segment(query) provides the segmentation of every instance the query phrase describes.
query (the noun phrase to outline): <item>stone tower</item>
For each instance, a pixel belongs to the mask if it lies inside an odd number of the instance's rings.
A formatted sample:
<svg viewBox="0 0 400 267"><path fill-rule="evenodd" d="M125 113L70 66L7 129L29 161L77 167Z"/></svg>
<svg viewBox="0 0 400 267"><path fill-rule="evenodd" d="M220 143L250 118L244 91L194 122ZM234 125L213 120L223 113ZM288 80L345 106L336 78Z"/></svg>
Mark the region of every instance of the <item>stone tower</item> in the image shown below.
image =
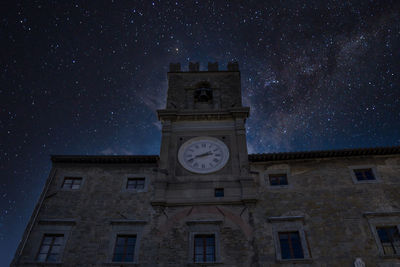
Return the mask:
<svg viewBox="0 0 400 267"><path fill-rule="evenodd" d="M179 64L171 64L168 76L168 92L166 109L158 110L158 115L162 125L162 135L159 166L160 170L157 181L157 192L154 203L203 203L230 202L235 201L239 203L254 200L252 179L249 174L249 168L245 130L245 121L249 114L249 108L242 106L240 75L237 63L228 63L228 71L218 71L218 63L209 63L207 71L199 71L199 63L190 63L189 71L181 72ZM191 140L205 146L200 142L208 138L216 139L224 144L227 150L223 156L226 161L216 170L213 165L213 160L218 164L219 158L209 155L198 158L200 171L197 171L178 159L180 149ZM224 189L224 199L215 199L213 191L214 187ZM194 151L192 157L201 155L201 147L198 151ZM198 183L205 185L206 190L199 190ZM176 187L170 186L166 188L167 183L176 183ZM197 162L190 162L191 166Z"/></svg>

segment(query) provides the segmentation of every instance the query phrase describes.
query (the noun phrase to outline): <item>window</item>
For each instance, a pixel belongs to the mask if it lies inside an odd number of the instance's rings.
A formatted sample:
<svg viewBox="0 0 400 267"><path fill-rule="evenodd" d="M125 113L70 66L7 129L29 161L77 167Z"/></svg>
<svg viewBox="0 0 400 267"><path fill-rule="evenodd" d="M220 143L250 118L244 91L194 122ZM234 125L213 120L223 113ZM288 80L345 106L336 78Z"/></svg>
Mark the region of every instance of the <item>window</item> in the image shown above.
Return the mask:
<svg viewBox="0 0 400 267"><path fill-rule="evenodd" d="M126 189L143 190L144 190L145 186L145 178L128 178L126 186Z"/></svg>
<svg viewBox="0 0 400 267"><path fill-rule="evenodd" d="M269 181L271 186L284 185L288 185L287 176L287 174L269 174Z"/></svg>
<svg viewBox="0 0 400 267"><path fill-rule="evenodd" d="M224 188L215 188L215 197L224 197Z"/></svg>
<svg viewBox="0 0 400 267"><path fill-rule="evenodd" d="M312 261L310 248L306 237L304 216L282 216L280 217L268 217L268 221L271 222L272 226L273 235L276 254L276 260L279 262L299 262L299 263Z"/></svg>
<svg viewBox="0 0 400 267"><path fill-rule="evenodd" d="M375 177L371 168L366 168L368 169L354 169L354 173L358 181L373 180L375 180Z"/></svg>
<svg viewBox="0 0 400 267"><path fill-rule="evenodd" d="M64 239L64 235L60 234L45 234L43 238L37 255L36 260L42 262L56 262L60 260L61 248L63 245Z"/></svg>
<svg viewBox="0 0 400 267"><path fill-rule="evenodd" d="M380 182L379 176L377 174L377 170L375 166L371 165L360 165L356 166L349 166L349 167L351 174L352 179L355 184L364 183L375 183Z"/></svg>
<svg viewBox="0 0 400 267"><path fill-rule="evenodd" d="M300 237L299 232L295 231L296 232L279 232L279 239L282 259L300 259L304 258L304 256Z"/></svg>
<svg viewBox="0 0 400 267"><path fill-rule="evenodd" d="M113 256L113 261L116 262L133 262L134 260L134 256L136 241L136 236L134 235L118 235L116 241Z"/></svg>
<svg viewBox="0 0 400 267"><path fill-rule="evenodd" d="M215 248L215 235L195 235L194 242L194 262L215 262L216 257Z"/></svg>
<svg viewBox="0 0 400 267"><path fill-rule="evenodd" d="M82 182L82 178L80 177L66 177L62 185L62 189L71 189L75 190L80 189Z"/></svg>
<svg viewBox="0 0 400 267"><path fill-rule="evenodd" d="M400 255L400 235L397 226L387 226L383 227L377 227L376 230L378 234L383 250L383 254L386 255Z"/></svg>

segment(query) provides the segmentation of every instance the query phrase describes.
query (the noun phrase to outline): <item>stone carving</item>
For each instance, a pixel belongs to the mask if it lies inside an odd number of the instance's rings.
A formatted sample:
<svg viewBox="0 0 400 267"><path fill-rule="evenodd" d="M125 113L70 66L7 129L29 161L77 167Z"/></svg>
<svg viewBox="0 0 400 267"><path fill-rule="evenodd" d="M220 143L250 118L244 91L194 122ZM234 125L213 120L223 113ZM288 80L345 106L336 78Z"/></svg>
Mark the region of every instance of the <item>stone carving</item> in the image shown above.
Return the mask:
<svg viewBox="0 0 400 267"><path fill-rule="evenodd" d="M363 262L361 258L356 258L355 263L354 261L354 266L357 267L364 267L366 266L364 262Z"/></svg>

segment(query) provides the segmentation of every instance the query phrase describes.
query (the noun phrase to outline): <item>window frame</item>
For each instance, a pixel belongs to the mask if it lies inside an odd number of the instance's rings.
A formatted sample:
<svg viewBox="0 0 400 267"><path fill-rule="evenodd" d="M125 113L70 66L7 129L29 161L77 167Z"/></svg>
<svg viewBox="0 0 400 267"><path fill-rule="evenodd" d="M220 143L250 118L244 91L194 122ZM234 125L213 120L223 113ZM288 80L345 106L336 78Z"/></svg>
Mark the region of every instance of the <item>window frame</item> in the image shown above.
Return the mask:
<svg viewBox="0 0 400 267"><path fill-rule="evenodd" d="M270 173L269 175L268 173L268 180L270 187L280 186L280 187L284 186L288 186L289 183L288 182L287 174L285 173L280 173L274 174ZM277 184L271 184L271 178L272 178L276 177L275 178L279 177L278 181L280 182ZM281 177L284 176L286 181L286 184L281 184L280 181L280 177Z"/></svg>
<svg viewBox="0 0 400 267"><path fill-rule="evenodd" d="M111 235L109 241L108 255L106 264L119 264L123 265L128 264L138 264L140 259L140 250L143 233L147 224L147 221L141 220L110 220L111 228ZM113 261L116 242L118 236L136 236L134 255L133 261L123 262Z"/></svg>
<svg viewBox="0 0 400 267"><path fill-rule="evenodd" d="M147 192L148 190L149 182L148 175L135 173L137 174L130 174L126 175L124 181L122 191L134 193L138 193ZM137 189L133 188L129 189L127 187L129 179L144 179L144 185L143 189Z"/></svg>
<svg viewBox="0 0 400 267"><path fill-rule="evenodd" d="M382 229L389 228L394 228L397 230L397 234L399 237L399 245L400 243L400 226L398 225L389 225L385 226L377 226L375 227L379 238L380 244L382 247L383 255L386 256L400 256L400 245L397 250L397 252L393 244L393 242L390 242L391 246L392 246L393 250L395 253L391 254L386 254L385 251L384 246L379 234L378 229L378 228Z"/></svg>
<svg viewBox="0 0 400 267"><path fill-rule="evenodd" d="M81 190L83 183L83 177L79 176L64 176L64 178L62 182L61 187L62 190L71 191L77 191ZM76 180L80 180L79 188L72 188L73 184L74 184L72 181L71 186L72 187L66 188L64 187L66 179L67 181L68 179L73 181Z"/></svg>
<svg viewBox="0 0 400 267"><path fill-rule="evenodd" d="M117 234L115 238L114 247L112 258L112 262L115 263L134 263L136 259L137 255L136 254L137 236L138 235L132 234ZM125 261L127 260L121 261L116 261L114 260L118 243L118 238L122 238L127 238L134 237L135 239L133 254L133 258L132 261ZM126 241L124 244L124 249L125 250L127 246ZM126 257L127 255L128 254L124 252L124 256Z"/></svg>
<svg viewBox="0 0 400 267"><path fill-rule="evenodd" d="M290 262L294 263L298 262L301 263L308 262L312 262L311 250L306 235L304 227L304 216L283 216L281 217L268 217L268 221L272 224L272 231L274 242L275 247L276 259L279 262ZM282 252L279 234L283 232L298 232L300 239L301 245L303 252L303 258L283 259L282 256Z"/></svg>
<svg viewBox="0 0 400 267"><path fill-rule="evenodd" d="M34 262L42 264L53 264L62 263L63 256L65 251L65 247L67 246L69 237L71 232L73 228L76 224L75 220L71 219L42 219L38 221L37 230L35 234L32 238L33 241L34 239L32 254L30 254L30 257ZM39 253L42 243L42 241L45 235L64 235L63 243L60 247L60 253L57 261L51 262L45 262L36 260Z"/></svg>
<svg viewBox="0 0 400 267"><path fill-rule="evenodd" d="M68 191L77 192L81 191L84 187L86 183L86 176L83 172L71 171L65 171L67 172L63 172L59 175L56 176L61 178L57 178L57 185L60 191ZM81 183L79 189L63 188L64 182L66 178L81 178Z"/></svg>
<svg viewBox="0 0 400 267"><path fill-rule="evenodd" d="M301 240L300 233L297 231L278 231L278 235L282 259L287 260L304 259L304 253ZM291 257L289 258L283 258L282 254L282 240L281 235L282 235L285 234L288 236L288 242L290 254ZM296 258L294 254L295 254L293 243L293 238L290 237L297 233L300 244L301 250L301 255L302 253L303 257L298 257Z"/></svg>
<svg viewBox="0 0 400 267"><path fill-rule="evenodd" d="M221 260L221 256L220 235L220 228L223 221L221 220L191 220L186 222L189 232L189 239L188 237L189 242L188 265L190 266L200 264L218 264L222 263ZM198 235L214 235L215 245L215 262L194 262L194 248L195 236Z"/></svg>
<svg viewBox="0 0 400 267"><path fill-rule="evenodd" d="M383 258L400 258L400 253L396 254L385 254L377 229L377 228L382 227L391 227L396 226L400 235L400 211L394 211L392 212L364 212L364 217L366 217L368 221L369 226L374 239L377 246L379 256Z"/></svg>
<svg viewBox="0 0 400 267"><path fill-rule="evenodd" d="M218 198L222 198L225 197L225 193L224 188L218 187L219 188L214 188L214 197ZM220 192L218 193L222 192L222 195L217 195L217 192Z"/></svg>
<svg viewBox="0 0 400 267"><path fill-rule="evenodd" d="M376 183L378 183L380 182L380 178L377 171L376 166L372 165L355 165L353 166L348 166L352 180L354 184ZM358 180L355 174L355 170L361 170L363 169L371 169L372 173L373 174L375 179L373 180Z"/></svg>
<svg viewBox="0 0 400 267"><path fill-rule="evenodd" d="M264 182L267 188L272 189L277 189L288 188L292 185L289 182L291 176L289 166L288 168L270 169L266 170L264 173ZM281 174L285 174L287 183L286 185L281 184L277 185L271 185L270 182L269 176L272 175L283 175Z"/></svg>
<svg viewBox="0 0 400 267"><path fill-rule="evenodd" d="M193 250L193 263L215 263L216 261L216 239L215 234L195 234L193 237L193 243L194 241ZM213 251L212 256L213 254L213 260L211 261L207 261L207 242L206 238L209 237L213 237L213 242L214 240L213 247ZM201 246L203 251L200 255L203 257L203 261L196 261L196 240L197 238L201 238L203 243L203 246ZM205 258L205 262L204 260Z"/></svg>
<svg viewBox="0 0 400 267"><path fill-rule="evenodd" d="M36 262L45 263L43 264L53 263L57 263L61 261L62 253L62 248L64 247L65 239L65 235L62 233L46 233L42 235L42 237L35 259ZM48 261L49 255L51 254L50 252L55 245L54 242L54 238L58 238L56 237L62 237L62 242L59 246L59 253L58 253L55 261ZM48 250L45 254L46 255L46 259L43 261L39 260L39 255L43 254L45 253L41 253L42 247L47 244L45 244L43 243L46 237L50 237L52 238L51 243Z"/></svg>

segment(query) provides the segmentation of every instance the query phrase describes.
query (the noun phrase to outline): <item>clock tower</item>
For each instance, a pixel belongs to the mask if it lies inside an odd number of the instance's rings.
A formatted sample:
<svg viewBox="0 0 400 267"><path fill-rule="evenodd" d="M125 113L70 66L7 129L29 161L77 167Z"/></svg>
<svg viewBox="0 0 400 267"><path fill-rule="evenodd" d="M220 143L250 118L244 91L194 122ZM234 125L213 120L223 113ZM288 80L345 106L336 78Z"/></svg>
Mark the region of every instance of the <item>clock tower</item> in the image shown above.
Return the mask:
<svg viewBox="0 0 400 267"><path fill-rule="evenodd" d="M218 70L218 63L208 63L208 71L199 71L199 63L189 63L189 71L182 71L180 64L171 64L168 74L168 91L166 108L158 111L158 116L162 126L162 136L160 154L160 159L153 205L164 205L168 206L183 205L236 203L241 204L255 201L254 183L250 176L246 140L245 122L249 114L249 108L242 105L240 73L237 62L232 62L227 65L227 70ZM215 189L223 190L223 197L215 197Z"/></svg>

